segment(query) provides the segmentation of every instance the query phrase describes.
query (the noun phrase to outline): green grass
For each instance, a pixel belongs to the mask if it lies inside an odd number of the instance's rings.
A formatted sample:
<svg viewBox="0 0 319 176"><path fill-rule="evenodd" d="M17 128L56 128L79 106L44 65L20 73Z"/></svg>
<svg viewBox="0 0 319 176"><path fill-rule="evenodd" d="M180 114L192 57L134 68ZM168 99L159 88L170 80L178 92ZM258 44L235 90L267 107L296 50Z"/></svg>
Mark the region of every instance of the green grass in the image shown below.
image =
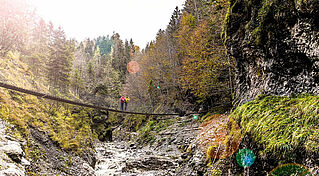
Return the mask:
<svg viewBox="0 0 319 176"><path fill-rule="evenodd" d="M276 96L260 96L256 99L237 108L231 113L230 117L234 118L240 125L244 134L249 134L253 137L254 141L265 149L265 152L280 153L284 159L287 155L293 153L295 151L303 151L319 153L319 96L304 94L292 97Z"/></svg>

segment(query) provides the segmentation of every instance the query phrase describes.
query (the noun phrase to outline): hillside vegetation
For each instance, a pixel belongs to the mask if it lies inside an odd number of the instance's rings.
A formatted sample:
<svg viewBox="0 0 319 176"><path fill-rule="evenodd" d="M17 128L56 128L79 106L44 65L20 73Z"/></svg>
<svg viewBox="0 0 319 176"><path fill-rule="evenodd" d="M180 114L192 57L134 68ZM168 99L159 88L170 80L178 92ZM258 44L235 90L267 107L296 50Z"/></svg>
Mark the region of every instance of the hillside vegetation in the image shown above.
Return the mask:
<svg viewBox="0 0 319 176"><path fill-rule="evenodd" d="M97 135L91 131L92 120L91 118L92 110L61 104L53 101L49 101L33 96L1 88L0 101L1 101L0 118L1 118L10 122L16 127L11 130L15 131L15 136L20 139L28 139L30 128L34 128L47 134L54 141L55 141L63 148L72 150L76 152L85 149L89 149ZM0 62L2 66L6 65L0 74L6 79L5 81L17 86L33 90L41 90L41 92L45 92L46 88L43 84L32 81L33 75L28 66L20 61L20 56L10 53L9 57L2 58Z"/></svg>

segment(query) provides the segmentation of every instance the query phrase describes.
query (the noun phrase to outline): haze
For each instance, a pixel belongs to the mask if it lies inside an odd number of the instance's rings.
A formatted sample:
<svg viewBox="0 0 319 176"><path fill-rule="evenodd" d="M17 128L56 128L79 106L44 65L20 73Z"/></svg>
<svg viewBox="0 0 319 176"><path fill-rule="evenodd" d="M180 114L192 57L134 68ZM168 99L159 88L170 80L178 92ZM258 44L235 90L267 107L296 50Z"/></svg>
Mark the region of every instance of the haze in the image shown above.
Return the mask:
<svg viewBox="0 0 319 176"><path fill-rule="evenodd" d="M122 40L132 38L136 45L144 48L147 43L154 39L159 29L165 29L176 6L179 6L180 10L185 0L88 0L29 0L37 9L37 13L47 21L52 21L55 26L61 26L66 33L67 37L76 39L80 41L87 37L94 38L103 35L112 35L114 31L120 34Z"/></svg>

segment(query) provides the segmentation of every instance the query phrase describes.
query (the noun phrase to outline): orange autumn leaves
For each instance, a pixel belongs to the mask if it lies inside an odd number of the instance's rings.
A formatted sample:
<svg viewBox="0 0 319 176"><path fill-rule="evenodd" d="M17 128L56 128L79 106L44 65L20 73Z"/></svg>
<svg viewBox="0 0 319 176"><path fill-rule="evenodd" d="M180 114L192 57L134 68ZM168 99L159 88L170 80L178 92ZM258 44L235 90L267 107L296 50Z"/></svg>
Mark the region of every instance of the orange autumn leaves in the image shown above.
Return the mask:
<svg viewBox="0 0 319 176"><path fill-rule="evenodd" d="M203 122L200 127L197 138L197 142L202 151L206 153L210 158L219 159L224 159L230 157L238 148L241 142L241 130L236 122L231 118L225 115L220 115L216 114L218 115L213 115Z"/></svg>

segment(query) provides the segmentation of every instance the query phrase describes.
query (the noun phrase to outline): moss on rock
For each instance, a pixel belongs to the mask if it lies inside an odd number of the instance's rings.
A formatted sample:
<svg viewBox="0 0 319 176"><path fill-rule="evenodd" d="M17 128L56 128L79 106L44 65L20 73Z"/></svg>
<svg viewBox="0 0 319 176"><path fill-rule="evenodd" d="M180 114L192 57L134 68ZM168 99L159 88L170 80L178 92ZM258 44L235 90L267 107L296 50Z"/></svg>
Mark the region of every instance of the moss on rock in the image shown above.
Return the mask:
<svg viewBox="0 0 319 176"><path fill-rule="evenodd" d="M319 96L305 94L301 95L288 97L282 96L267 96L263 95L254 100L243 105L234 110L230 116L238 121L244 134L248 134L261 146L265 149L265 152L278 153L282 154L281 157L285 158L287 154L291 153L304 151L312 153L319 153Z"/></svg>

